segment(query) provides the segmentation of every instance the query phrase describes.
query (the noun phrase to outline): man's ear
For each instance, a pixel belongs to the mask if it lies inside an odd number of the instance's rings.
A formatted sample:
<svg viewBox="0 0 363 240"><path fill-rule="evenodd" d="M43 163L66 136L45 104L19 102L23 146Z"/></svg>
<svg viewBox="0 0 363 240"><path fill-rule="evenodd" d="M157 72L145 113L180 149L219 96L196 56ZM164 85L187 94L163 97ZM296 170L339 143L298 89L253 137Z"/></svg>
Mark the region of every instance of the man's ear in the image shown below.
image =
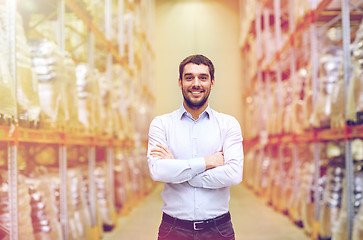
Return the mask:
<svg viewBox="0 0 363 240"><path fill-rule="evenodd" d="M214 87L215 82L214 77L211 81L211 89L215 88Z"/></svg>
<svg viewBox="0 0 363 240"><path fill-rule="evenodd" d="M178 81L179 87L182 88L182 82L180 81L182 81L179 77Z"/></svg>

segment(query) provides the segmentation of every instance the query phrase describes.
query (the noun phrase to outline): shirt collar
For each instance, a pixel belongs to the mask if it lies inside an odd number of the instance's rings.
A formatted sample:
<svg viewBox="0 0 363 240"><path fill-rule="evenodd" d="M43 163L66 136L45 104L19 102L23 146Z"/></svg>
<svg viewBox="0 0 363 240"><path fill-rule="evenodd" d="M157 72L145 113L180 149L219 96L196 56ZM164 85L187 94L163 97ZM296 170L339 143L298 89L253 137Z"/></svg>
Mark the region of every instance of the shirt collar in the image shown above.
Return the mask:
<svg viewBox="0 0 363 240"><path fill-rule="evenodd" d="M179 111L178 114L180 120L184 115L188 113L183 104L182 103L180 109L179 107ZM204 111L204 112L203 112L199 115L201 116L205 113L206 113L209 118L210 118L210 117L212 114L212 110L209 105L209 103L207 107Z"/></svg>

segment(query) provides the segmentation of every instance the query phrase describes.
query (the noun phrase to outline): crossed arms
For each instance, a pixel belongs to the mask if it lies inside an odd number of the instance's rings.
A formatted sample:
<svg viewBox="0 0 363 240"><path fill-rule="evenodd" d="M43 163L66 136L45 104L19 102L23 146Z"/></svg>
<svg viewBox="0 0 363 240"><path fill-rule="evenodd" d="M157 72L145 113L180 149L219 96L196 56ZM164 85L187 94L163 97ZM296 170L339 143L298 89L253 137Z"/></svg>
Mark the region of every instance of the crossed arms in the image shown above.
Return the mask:
<svg viewBox="0 0 363 240"><path fill-rule="evenodd" d="M243 159L242 138L241 131L237 120L228 128L223 144L223 152L217 152L211 155L199 158L185 159L175 159L172 153L167 147L164 129L159 121L154 119L150 126L149 137L148 163L151 176L154 180L169 183L179 183L188 182L191 186L212 189L227 187L240 183L242 180Z"/></svg>

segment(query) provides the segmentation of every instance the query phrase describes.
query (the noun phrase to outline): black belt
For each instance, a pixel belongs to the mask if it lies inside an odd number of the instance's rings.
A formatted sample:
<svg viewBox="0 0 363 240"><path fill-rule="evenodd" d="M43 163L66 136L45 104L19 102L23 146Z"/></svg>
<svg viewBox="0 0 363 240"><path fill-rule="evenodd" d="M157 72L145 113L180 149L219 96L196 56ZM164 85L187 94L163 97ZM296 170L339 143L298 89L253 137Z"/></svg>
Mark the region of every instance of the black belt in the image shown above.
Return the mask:
<svg viewBox="0 0 363 240"><path fill-rule="evenodd" d="M219 225L227 222L231 220L231 217L229 212L227 213L222 215L218 217L212 219L197 221L184 220L176 218L175 218L164 213L163 214L162 220L169 223L174 224L174 222L176 226L180 226L184 228L186 228L190 230L200 230L207 229L214 226L218 226Z"/></svg>

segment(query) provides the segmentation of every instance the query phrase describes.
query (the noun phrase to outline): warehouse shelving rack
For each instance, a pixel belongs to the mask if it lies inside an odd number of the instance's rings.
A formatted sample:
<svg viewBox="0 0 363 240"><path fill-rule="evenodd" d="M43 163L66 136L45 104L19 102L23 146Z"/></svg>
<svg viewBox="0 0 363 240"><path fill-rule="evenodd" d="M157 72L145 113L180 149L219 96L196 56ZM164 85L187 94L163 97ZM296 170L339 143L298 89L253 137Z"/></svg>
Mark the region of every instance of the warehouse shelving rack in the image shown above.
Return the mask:
<svg viewBox="0 0 363 240"><path fill-rule="evenodd" d="M89 196L91 208L91 221L92 225L90 239L100 239L101 231L96 224L96 188L93 174L96 162L96 147L106 148L107 175L109 179L110 189L114 189L114 152L116 148L122 149L133 148L137 146L145 147L145 144L138 144L133 137L126 137L122 139L111 137L85 134L80 131L69 131L62 129L32 129L19 126L16 122L9 126L0 126L0 142L8 144L8 170L10 225L9 234L11 240L19 240L18 227L18 164L17 155L19 144L27 143L38 144L46 144L58 146L59 175L61 180L60 191L60 219L63 232L63 239L68 239L67 208L67 148L71 146L82 146L88 148L88 168L90 177L89 186ZM112 44L111 39L112 16L111 11L114 4L112 0L105 0L105 33L100 30L86 11L74 0L58 0L53 2L57 5L57 11L50 16L57 15L57 43L61 51L65 51L65 11L66 7L85 23L89 31L87 43L88 47L88 63L90 67L94 67L95 38L101 41L107 52L106 72L108 78L112 79L112 63L119 63L133 79L138 71L151 71L150 65L154 55L151 40L152 22L154 1L138 1L148 11L145 17L148 21L149 26L145 28L141 36L145 51L145 56L134 55L134 44L128 44L128 58L125 57L124 36L118 33L118 48ZM16 89L16 43L15 20L17 5L16 1L6 0L7 12L7 19L9 28L8 35L8 40L9 57L8 62L15 89ZM123 32L123 24L124 0L118 0L118 31ZM154 99L149 82L142 82L140 94L151 100ZM140 63L135 64L135 59L140 62L142 57L147 57L147 69L141 69ZM136 3L128 0L132 10ZM129 35L133 34L134 26L130 27ZM112 190L110 199L114 200L114 194ZM118 215L113 208L113 216ZM130 200L135 204L135 198ZM46 15L45 19L51 17ZM115 206L113 201L111 206Z"/></svg>
<svg viewBox="0 0 363 240"><path fill-rule="evenodd" d="M341 10L333 11L325 11L333 1L331 0L322 0L318 5L316 0L311 2L310 10L296 20L293 15L294 14L293 7L294 1L283 1L284 5L288 5L289 11L288 21L288 39L283 43L281 35L282 22L281 5L282 0L264 0L256 3L256 13L247 30L255 39L251 40L256 42L257 68L256 73L252 73L245 69L245 75L248 81L247 86L248 89L258 89L263 84L268 84L271 80L269 74L265 74L265 83L263 83L263 73L268 73L275 67L277 86L279 94L276 96L279 108L277 109L282 109L282 75L281 56L285 54L290 54L290 65L289 69L290 73L290 87L294 84L293 80L296 74L296 58L295 39L299 38L303 33L308 31L310 36L311 76L312 80L313 100L313 106L316 104L318 76L318 36L317 29L323 25L323 27L330 26L341 22L343 31L342 38L342 43L344 55L344 83L345 107L347 100L347 88L350 77L350 41L355 35L355 29L351 30L350 19L361 20L362 16L361 11L358 6L354 6L349 0L341 0ZM312 143L314 146L314 160L315 169L314 177L317 189L317 180L320 176L320 142L337 141L345 141L345 155L346 176L347 220L347 239L352 239L353 211L353 161L351 151L351 140L357 138L363 138L363 125L350 126L346 124L343 128L331 129L312 129L298 134L294 133L284 133L266 136L266 134L261 134L262 126L261 120L259 122L258 128L260 133L251 138L244 141L246 151L253 146L257 146L262 158L264 153L265 146L278 146L279 166L280 171L282 171L283 158L282 153L282 146L288 144L292 144L293 153L292 156L292 162L293 171L297 173L297 165L298 159L297 148L297 144L302 143ZM273 16L275 31L274 39L278 45L277 50L273 56L263 56L262 48L263 50L261 31L262 33L262 22L265 29L270 27L270 23L271 13ZM312 235L314 239L318 239L319 215L319 204L315 204L315 220ZM250 50L251 39L243 39L242 50L245 54ZM258 109L260 119L263 111L268 109ZM314 199L320 199L316 190ZM262 101L261 93L259 93L259 101ZM296 180L298 174L294 174ZM247 92L244 97L248 96Z"/></svg>

